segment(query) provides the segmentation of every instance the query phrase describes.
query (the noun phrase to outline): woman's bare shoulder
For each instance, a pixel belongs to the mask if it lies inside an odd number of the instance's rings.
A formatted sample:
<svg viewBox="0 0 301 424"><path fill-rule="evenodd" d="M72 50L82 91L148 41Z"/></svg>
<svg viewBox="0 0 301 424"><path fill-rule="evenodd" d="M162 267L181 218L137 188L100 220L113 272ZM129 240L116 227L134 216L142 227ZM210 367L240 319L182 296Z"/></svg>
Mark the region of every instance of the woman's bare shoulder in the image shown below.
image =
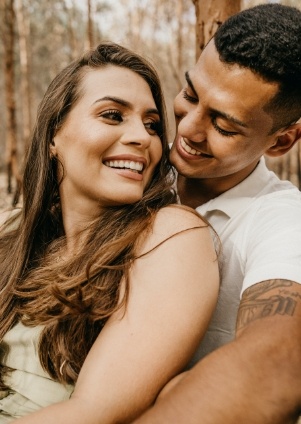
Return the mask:
<svg viewBox="0 0 301 424"><path fill-rule="evenodd" d="M141 237L140 243L138 245L138 251L143 253L150 250L168 240L172 240L175 235L191 232L188 230L196 230L206 232L208 232L208 225L197 212L190 208L179 205L170 205L159 210L157 213L152 226L146 237L145 236Z"/></svg>
<svg viewBox="0 0 301 424"><path fill-rule="evenodd" d="M161 209L157 214L154 223L153 227L154 231L159 230L165 232L172 233L190 228L197 227L207 227L208 225L205 221L195 210L185 206L179 205L171 205Z"/></svg>

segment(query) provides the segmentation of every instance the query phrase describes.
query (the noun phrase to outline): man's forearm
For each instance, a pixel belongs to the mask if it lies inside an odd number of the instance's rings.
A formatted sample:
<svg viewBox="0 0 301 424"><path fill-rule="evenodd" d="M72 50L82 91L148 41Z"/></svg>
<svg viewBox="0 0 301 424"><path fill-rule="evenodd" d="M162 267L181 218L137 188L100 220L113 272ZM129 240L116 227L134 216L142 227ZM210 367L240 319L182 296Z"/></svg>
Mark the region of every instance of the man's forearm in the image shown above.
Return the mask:
<svg viewBox="0 0 301 424"><path fill-rule="evenodd" d="M294 333L288 321L289 330L287 338L283 336L282 326L282 336L278 338L277 325L277 320L269 318L254 323L235 341L221 348L209 355L201 361L160 401L134 424L142 424L235 424L239 423L250 424L286 424L296 422L301 402L300 348L297 348L297 336L300 344L300 330L296 327Z"/></svg>

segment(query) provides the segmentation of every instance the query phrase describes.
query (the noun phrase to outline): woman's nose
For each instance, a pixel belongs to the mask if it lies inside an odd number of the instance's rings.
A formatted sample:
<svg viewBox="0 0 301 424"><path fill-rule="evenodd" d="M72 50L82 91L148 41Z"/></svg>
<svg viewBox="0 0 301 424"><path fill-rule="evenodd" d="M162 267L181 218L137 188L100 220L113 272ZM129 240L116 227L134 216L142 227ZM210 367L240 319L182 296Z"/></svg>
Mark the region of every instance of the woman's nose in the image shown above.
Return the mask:
<svg viewBox="0 0 301 424"><path fill-rule="evenodd" d="M145 148L149 147L149 146L151 142L151 136L144 125L145 124L141 121L135 121L127 126L127 129L125 129L125 133L121 139L122 144L132 144Z"/></svg>

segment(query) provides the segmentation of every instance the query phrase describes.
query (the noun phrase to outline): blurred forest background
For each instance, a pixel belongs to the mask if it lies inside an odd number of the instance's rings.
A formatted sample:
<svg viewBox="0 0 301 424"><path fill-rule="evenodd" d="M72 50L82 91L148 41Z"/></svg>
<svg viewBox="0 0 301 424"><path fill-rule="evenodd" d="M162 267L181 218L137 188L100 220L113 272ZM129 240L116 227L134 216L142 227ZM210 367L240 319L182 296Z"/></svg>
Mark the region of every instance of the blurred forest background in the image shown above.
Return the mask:
<svg viewBox="0 0 301 424"><path fill-rule="evenodd" d="M164 88L169 114L171 142L175 131L172 108L174 97L182 87L184 72L192 67L203 46L214 33L217 27L230 15L238 11L255 5L270 2L257 0L0 0L0 27L1 33L0 58L0 210L6 207L12 202L18 202L18 187L21 180L23 156L30 138L30 134L34 123L37 107L48 85L55 75L73 59L92 46L96 45L103 40L111 40L131 48L149 58L159 71ZM282 159L268 160L268 165L283 179L289 179L300 188L301 184L301 159L300 146L298 145ZM276 2L301 8L301 0L280 0Z"/></svg>

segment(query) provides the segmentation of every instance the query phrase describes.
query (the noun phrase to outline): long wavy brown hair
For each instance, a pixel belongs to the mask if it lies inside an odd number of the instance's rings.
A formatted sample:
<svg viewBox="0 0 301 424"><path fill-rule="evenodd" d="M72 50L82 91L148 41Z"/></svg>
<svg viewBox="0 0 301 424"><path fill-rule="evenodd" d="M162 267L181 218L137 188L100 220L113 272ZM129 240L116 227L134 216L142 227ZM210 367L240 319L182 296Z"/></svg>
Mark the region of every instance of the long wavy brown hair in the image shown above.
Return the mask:
<svg viewBox="0 0 301 424"><path fill-rule="evenodd" d="M123 47L113 43L103 43L62 70L51 83L39 107L31 144L26 158L23 179L23 207L5 226L0 239L0 311L1 317L0 340L19 320L28 326L43 325L39 346L39 355L42 366L52 378L63 383L74 384L88 352L105 323L112 313L126 303L129 292L128 276L130 267L134 259L137 240L150 229L157 210L176 201L172 190L173 176L168 159L168 149L165 106L162 91L157 73L145 59ZM49 147L57 130L64 122L73 105L81 97L81 81L87 70L100 68L108 65L114 65L129 69L144 78L150 88L162 121L162 129L160 136L163 148L163 156L156 168L152 179L141 200L133 204L107 208L85 229L85 240L80 250L74 257L62 262L57 260L59 253L66 243L62 221L57 174L58 161L51 157ZM125 281L125 293L121 296L120 281Z"/></svg>

